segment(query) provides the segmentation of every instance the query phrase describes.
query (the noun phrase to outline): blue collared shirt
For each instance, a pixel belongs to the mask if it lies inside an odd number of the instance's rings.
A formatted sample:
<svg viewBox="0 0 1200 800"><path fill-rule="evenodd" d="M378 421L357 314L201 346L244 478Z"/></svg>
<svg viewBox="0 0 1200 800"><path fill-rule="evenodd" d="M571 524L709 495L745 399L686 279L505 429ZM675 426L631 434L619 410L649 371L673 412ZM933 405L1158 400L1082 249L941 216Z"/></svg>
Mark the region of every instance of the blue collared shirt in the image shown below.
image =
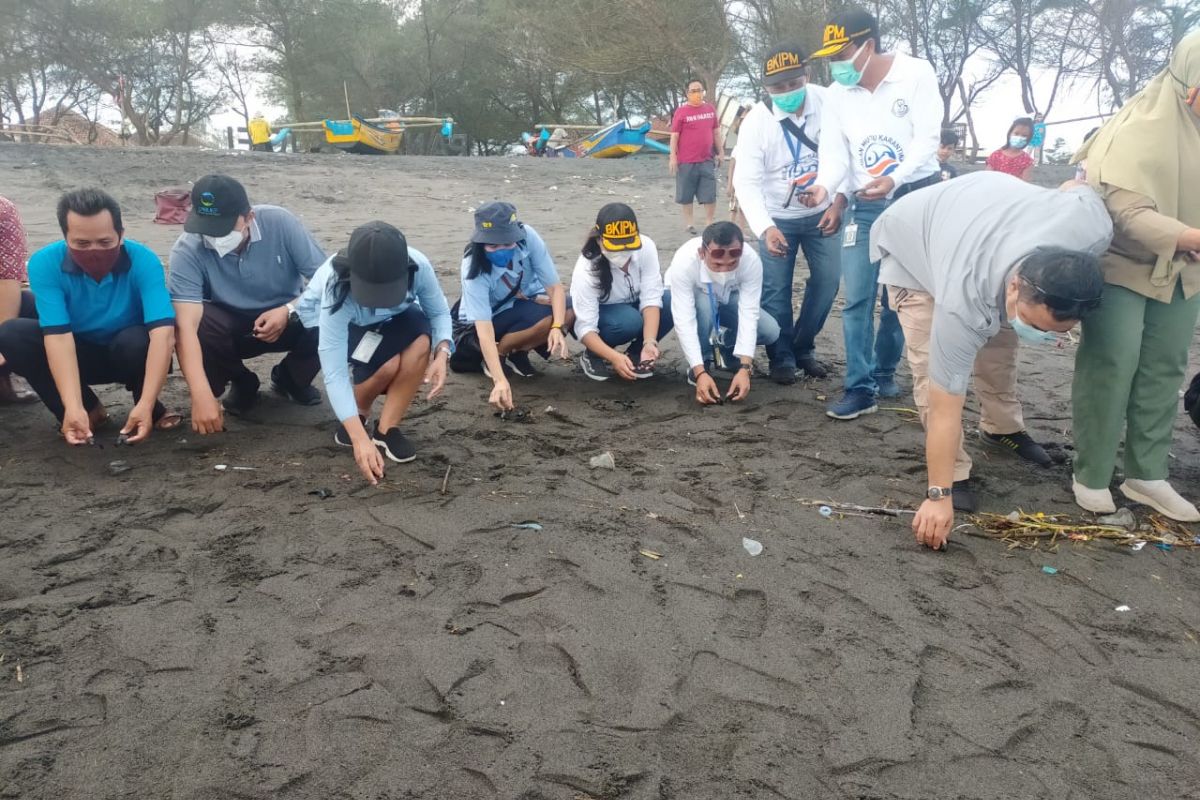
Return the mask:
<svg viewBox="0 0 1200 800"><path fill-rule="evenodd" d="M42 248L31 256L28 266L28 275L43 333L49 335L67 333L91 342L106 344L121 330L138 324L151 328L173 324L175 315L166 286L162 263L154 251L133 240L125 239L121 246L122 252L112 272L97 283L71 260L66 242L59 241Z"/></svg>
<svg viewBox="0 0 1200 800"><path fill-rule="evenodd" d="M516 296L493 310L493 305L508 296L515 285L520 284L519 295L530 299L546 293L547 288L560 283L555 264L539 234L530 226L524 225L525 240L518 244L518 253L505 269L493 265L490 272L480 274L474 279L467 279L471 264L470 254L464 257L461 265L462 293L459 314L461 322L490 321L494 316L512 307Z"/></svg>
<svg viewBox="0 0 1200 800"><path fill-rule="evenodd" d="M412 279L408 297L399 305L391 308L377 309L361 306L348 294L338 311L332 311L333 301L329 291L337 281L331 258L321 265L296 304L296 311L305 327L319 327L319 354L328 397L338 419L344 421L358 414L348 367L348 342L350 324L365 327L378 325L402 313L415 303L430 321L433 347L443 341L452 341L452 323L448 304L437 280L433 266L424 253L409 247L409 258L418 266Z"/></svg>

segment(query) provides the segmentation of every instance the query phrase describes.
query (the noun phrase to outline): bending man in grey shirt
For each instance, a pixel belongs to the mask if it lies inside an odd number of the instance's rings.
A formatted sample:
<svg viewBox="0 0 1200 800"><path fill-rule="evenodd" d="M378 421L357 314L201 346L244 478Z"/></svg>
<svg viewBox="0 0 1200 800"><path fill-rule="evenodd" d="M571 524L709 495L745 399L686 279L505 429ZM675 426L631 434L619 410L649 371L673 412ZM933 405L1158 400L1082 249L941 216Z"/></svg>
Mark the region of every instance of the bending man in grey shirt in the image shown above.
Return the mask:
<svg viewBox="0 0 1200 800"><path fill-rule="evenodd" d="M919 542L934 548L942 547L953 524L954 510L975 511L975 498L970 482L971 461L962 446L962 408L972 374L981 406L981 439L1044 466L1051 462L1044 449L1027 435L1016 391L1017 340L1040 344L1052 344L1099 301L1104 283L1098 259L1112 236L1111 221L1100 198L1085 184L1070 182L1057 190L1034 186L1002 173L981 172L910 194L882 213L871 232L871 258L881 260L880 283L886 285L905 334L915 398L925 430L929 491L912 524Z"/></svg>

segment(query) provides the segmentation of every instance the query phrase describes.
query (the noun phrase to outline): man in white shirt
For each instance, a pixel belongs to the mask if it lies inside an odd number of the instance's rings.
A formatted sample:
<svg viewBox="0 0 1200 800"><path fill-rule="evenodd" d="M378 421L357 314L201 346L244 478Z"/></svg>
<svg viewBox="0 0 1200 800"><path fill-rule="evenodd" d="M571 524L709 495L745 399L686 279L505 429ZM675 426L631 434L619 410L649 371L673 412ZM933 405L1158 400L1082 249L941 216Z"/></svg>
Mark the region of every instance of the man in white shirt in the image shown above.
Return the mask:
<svg viewBox="0 0 1200 800"><path fill-rule="evenodd" d="M665 276L677 335L688 366L688 381L696 387L696 400L703 405L746 399L750 389L750 378L756 344L771 345L779 338L779 326L770 315L760 313L762 282L762 264L756 252L745 247L741 229L733 222L723 221L707 226L701 236L687 242L677 251ZM736 370L729 388L723 399L712 375L714 369Z"/></svg>
<svg viewBox="0 0 1200 800"><path fill-rule="evenodd" d="M781 330L779 339L768 350L771 380L784 385L795 383L797 367L813 377L825 377L827 370L815 357L814 343L827 318L838 290L841 276L841 241L835 238L847 198L841 194L810 208L798 197L816 182L818 171L818 145L825 88L808 84L806 60L797 42L784 42L770 49L763 62L763 83L770 99L754 105L743 120L733 157L738 162L733 181L741 211L759 241L759 252L763 265L762 309L776 320ZM809 271L803 302L793 329L792 295L796 257L802 249Z"/></svg>
<svg viewBox="0 0 1200 800"><path fill-rule="evenodd" d="M823 112L818 176L804 203L817 208L842 186L853 195L843 230L842 268L844 277L843 329L847 362L843 397L829 406L827 415L836 419L851 419L877 411L876 397L898 397L894 374L904 347L903 331L884 291L878 337L873 326L879 264L870 260L868 245L871 226L893 200L915 190L941 182L937 153L944 110L933 67L926 61L901 54L882 53L876 18L858 8L837 14L824 31L824 45L813 57L829 57L833 80Z"/></svg>

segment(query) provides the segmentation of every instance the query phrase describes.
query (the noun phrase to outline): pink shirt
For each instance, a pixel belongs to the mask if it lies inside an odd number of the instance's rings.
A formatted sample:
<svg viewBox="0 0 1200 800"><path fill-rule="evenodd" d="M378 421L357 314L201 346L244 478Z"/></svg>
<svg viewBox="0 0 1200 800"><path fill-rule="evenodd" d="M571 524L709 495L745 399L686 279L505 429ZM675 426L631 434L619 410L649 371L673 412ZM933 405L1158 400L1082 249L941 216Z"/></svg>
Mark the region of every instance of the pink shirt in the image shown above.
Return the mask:
<svg viewBox="0 0 1200 800"><path fill-rule="evenodd" d="M27 255L25 234L16 207L6 199L0 196L0 280L24 280L26 276L26 259Z"/></svg>
<svg viewBox="0 0 1200 800"><path fill-rule="evenodd" d="M677 108L673 116L671 130L679 135L677 150L677 159L679 163L697 163L706 161L712 158L714 153L714 131L718 125L716 110L711 104L706 102L697 107L686 103Z"/></svg>
<svg viewBox="0 0 1200 800"><path fill-rule="evenodd" d="M991 154L987 160L987 166L992 170L1009 174L1019 178L1023 176L1026 170L1034 164L1033 160L1025 151L1021 151L1017 156L1011 157L1001 148Z"/></svg>

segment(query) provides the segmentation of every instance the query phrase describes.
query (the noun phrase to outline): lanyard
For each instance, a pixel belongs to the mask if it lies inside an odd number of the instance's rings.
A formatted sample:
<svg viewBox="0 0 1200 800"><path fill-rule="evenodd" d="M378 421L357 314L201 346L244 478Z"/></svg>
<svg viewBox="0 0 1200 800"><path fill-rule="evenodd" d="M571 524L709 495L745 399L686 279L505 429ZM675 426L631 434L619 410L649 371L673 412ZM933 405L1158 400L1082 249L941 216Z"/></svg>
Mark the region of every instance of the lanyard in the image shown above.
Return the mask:
<svg viewBox="0 0 1200 800"><path fill-rule="evenodd" d="M707 285L707 292L711 307L713 322L712 332L716 337L720 338L720 326L718 305L714 294L711 280Z"/></svg>
<svg viewBox="0 0 1200 800"><path fill-rule="evenodd" d="M793 158L793 168L799 163L802 152L803 146L800 140L795 138L786 128L783 128L784 137Z"/></svg>

